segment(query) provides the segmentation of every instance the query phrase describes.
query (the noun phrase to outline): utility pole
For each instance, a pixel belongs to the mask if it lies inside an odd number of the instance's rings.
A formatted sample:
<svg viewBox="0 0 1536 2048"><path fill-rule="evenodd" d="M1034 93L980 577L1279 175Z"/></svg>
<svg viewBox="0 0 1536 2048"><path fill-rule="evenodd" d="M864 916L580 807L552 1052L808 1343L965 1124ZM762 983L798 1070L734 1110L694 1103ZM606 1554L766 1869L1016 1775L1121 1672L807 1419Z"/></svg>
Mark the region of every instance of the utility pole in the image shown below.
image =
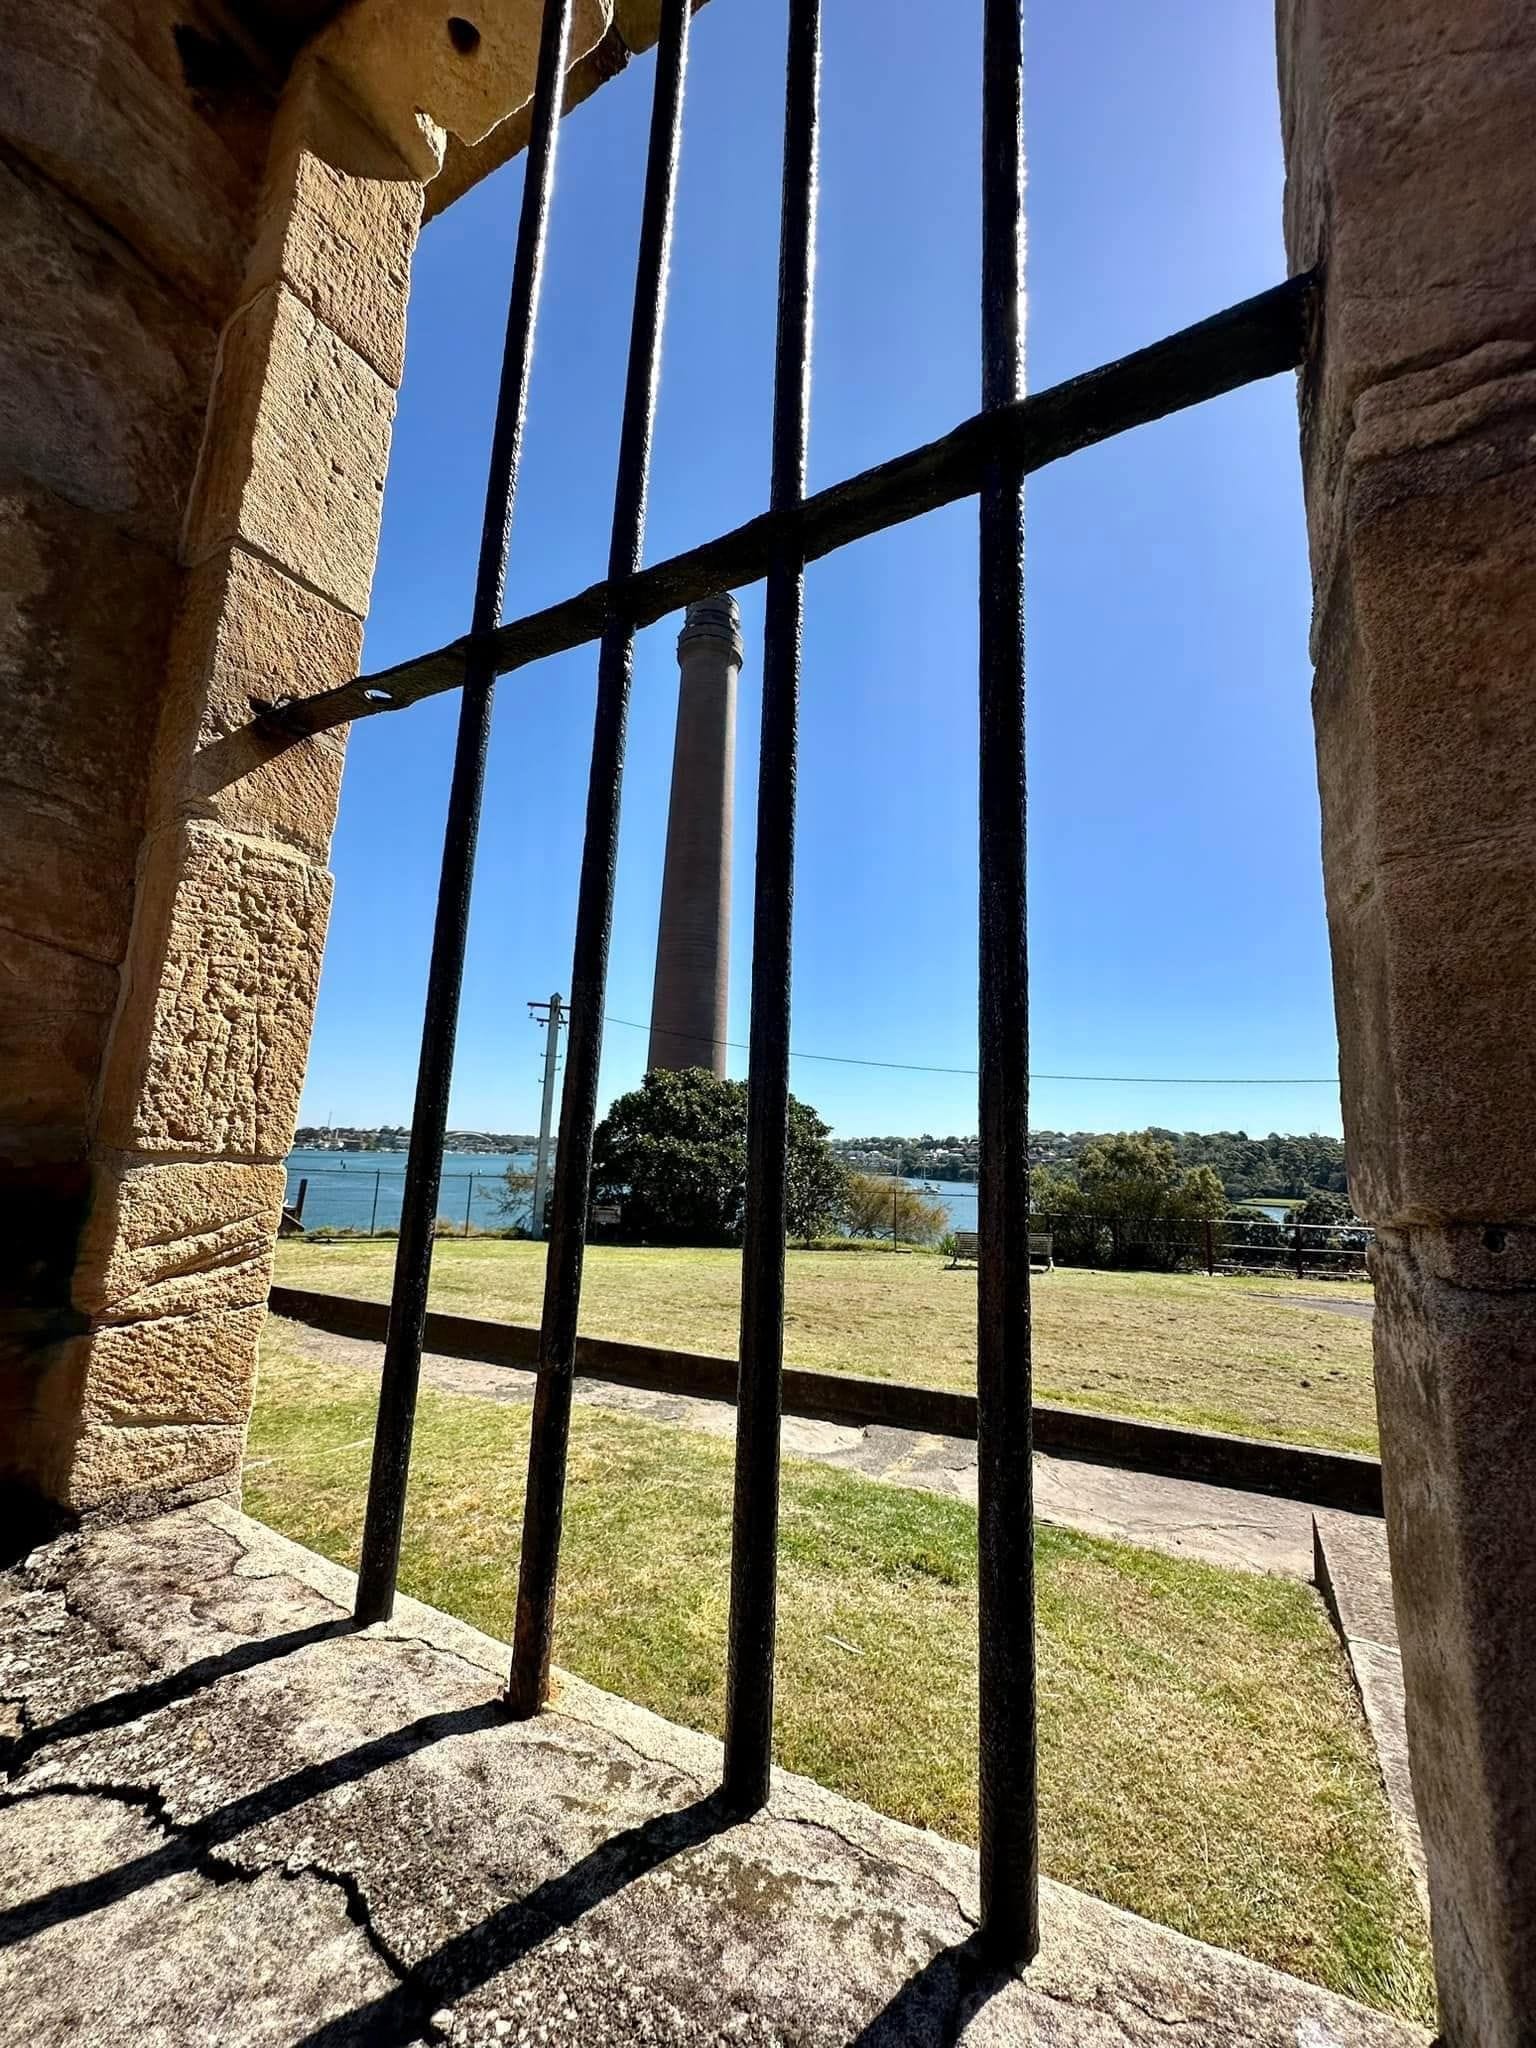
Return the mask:
<svg viewBox="0 0 1536 2048"><path fill-rule="evenodd" d="M535 1239L543 1239L545 1202L548 1182L549 1145L560 1027L566 1020L562 997L559 992L554 992L546 1003L530 1002L528 1006L531 1018L546 1028L546 1038L540 1128L535 1163L531 1233Z"/></svg>

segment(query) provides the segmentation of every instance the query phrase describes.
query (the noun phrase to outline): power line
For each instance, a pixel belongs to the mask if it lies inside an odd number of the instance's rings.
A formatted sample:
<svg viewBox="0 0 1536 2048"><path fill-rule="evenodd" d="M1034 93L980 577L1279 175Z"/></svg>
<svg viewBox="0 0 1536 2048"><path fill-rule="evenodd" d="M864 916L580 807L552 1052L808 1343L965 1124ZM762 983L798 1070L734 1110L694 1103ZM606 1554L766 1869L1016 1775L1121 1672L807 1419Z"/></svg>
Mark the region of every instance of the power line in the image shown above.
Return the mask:
<svg viewBox="0 0 1536 2048"><path fill-rule="evenodd" d="M1049 1073L1031 1070L1031 1080L1067 1082L1096 1082L1149 1085L1250 1086L1338 1086L1338 1077L1211 1077ZM977 1078L977 1069L869 1059L855 1056L818 1054L791 1050L791 1058L822 1063L844 1064L870 1068ZM662 1031L662 1035L682 1036L700 1047L721 1045L724 1049L750 1051L745 1042L708 1039L692 1034ZM655 1027L605 1013L604 1022L635 1030L652 1031Z"/></svg>

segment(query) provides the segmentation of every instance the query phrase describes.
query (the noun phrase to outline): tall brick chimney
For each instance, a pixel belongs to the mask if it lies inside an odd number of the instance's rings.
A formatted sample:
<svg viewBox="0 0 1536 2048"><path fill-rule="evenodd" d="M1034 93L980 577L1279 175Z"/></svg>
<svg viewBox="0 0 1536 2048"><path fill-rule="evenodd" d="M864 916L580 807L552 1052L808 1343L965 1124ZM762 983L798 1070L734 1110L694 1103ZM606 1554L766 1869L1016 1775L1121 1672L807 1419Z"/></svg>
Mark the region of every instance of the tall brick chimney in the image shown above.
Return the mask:
<svg viewBox="0 0 1536 2048"><path fill-rule="evenodd" d="M680 684L648 1060L649 1067L677 1070L698 1065L724 1075L728 992L736 690L744 652L737 603L722 593L689 605L678 641Z"/></svg>

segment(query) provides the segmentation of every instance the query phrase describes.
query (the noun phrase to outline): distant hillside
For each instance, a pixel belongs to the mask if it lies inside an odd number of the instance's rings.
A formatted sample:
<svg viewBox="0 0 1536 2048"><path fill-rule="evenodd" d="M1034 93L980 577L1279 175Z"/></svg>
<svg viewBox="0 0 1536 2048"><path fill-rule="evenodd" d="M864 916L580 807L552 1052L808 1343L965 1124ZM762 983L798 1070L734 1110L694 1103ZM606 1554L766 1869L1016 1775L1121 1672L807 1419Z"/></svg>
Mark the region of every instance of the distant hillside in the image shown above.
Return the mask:
<svg viewBox="0 0 1536 2048"><path fill-rule="evenodd" d="M303 1126L295 1133L295 1149L355 1152L406 1152L411 1134L406 1126L384 1126L375 1128ZM448 1154L494 1154L526 1152L538 1143L535 1134L450 1130L445 1134L444 1151Z"/></svg>
<svg viewBox="0 0 1536 2048"><path fill-rule="evenodd" d="M1180 1166L1211 1165L1219 1175L1229 1198L1304 1196L1314 1188L1344 1194L1347 1187L1343 1141L1319 1134L1251 1136L1244 1131L1203 1133L1152 1127L1153 1135L1172 1144ZM907 1175L947 1179L975 1178L976 1138L951 1135L942 1138L926 1133L917 1137L875 1136L833 1141L834 1150L862 1171L891 1171L894 1165ZM1031 1131L1030 1148L1032 1163L1071 1173L1084 1146L1115 1133Z"/></svg>

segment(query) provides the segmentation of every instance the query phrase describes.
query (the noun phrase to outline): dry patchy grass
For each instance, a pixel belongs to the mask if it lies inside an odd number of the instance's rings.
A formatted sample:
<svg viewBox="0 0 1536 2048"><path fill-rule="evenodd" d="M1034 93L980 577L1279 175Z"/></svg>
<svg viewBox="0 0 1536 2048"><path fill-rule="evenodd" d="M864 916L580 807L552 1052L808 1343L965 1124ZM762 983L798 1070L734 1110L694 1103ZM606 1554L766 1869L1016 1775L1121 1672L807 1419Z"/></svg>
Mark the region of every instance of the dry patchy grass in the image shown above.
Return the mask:
<svg viewBox="0 0 1536 2048"><path fill-rule="evenodd" d="M1043 1862L1049 1874L1150 1917L1408 2016L1431 2017L1426 1941L1337 1644L1310 1589L1288 1581L1214 1569L1042 1526L1038 1532ZM895 1816L967 1841L974 1838L976 1519L970 1507L789 1460L783 1486L777 1754L781 1763ZM722 1723L731 1472L728 1443L582 1406L575 1413L556 1657L567 1669L683 1723L718 1734ZM427 1391L422 1394L402 1566L403 1588L505 1640L512 1631L528 1410ZM377 1380L288 1352L274 1331L265 1344L245 1492L249 1511L338 1561L356 1563Z"/></svg>
<svg viewBox="0 0 1536 2048"><path fill-rule="evenodd" d="M1040 1398L1246 1435L1352 1451L1377 1449L1369 1324L1367 1320L1293 1304L1326 1288L1328 1299L1370 1299L1367 1284L1061 1270L1038 1279L1034 1287L1036 1391ZM790 1251L784 1355L790 1365L938 1386L969 1388L974 1374L976 1275L933 1256ZM732 1356L737 1349L741 1261L737 1251L593 1247L587 1251L580 1326L587 1334ZM512 1240L447 1240L436 1246L431 1301L441 1310L522 1323L538 1322L542 1296L544 1247ZM289 1284L379 1300L388 1298L395 1245L365 1241L279 1247L277 1278Z"/></svg>

